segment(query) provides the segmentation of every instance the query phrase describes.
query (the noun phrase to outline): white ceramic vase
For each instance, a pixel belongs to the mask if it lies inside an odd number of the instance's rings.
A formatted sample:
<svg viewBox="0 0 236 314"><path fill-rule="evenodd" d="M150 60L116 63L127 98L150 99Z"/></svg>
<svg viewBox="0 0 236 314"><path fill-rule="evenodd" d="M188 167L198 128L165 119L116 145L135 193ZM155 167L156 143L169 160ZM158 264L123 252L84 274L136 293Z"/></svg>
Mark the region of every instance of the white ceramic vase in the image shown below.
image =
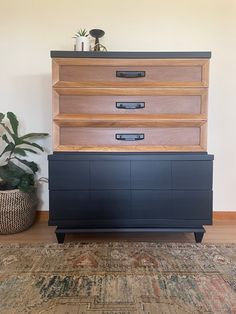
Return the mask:
<svg viewBox="0 0 236 314"><path fill-rule="evenodd" d="M90 49L90 45L89 38L84 36L80 36L76 37L76 51L89 51Z"/></svg>

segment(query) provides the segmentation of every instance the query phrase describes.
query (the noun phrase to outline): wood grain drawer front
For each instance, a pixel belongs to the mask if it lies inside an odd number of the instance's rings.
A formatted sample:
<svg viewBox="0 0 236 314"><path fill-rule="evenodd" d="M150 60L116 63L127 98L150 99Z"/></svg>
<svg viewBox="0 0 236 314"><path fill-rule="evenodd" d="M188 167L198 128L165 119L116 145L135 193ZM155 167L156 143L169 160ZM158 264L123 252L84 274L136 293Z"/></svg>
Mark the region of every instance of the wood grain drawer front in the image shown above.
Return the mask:
<svg viewBox="0 0 236 314"><path fill-rule="evenodd" d="M207 74L208 60L204 59L176 59L148 60L142 59L137 60L115 59L111 60L103 59L76 59L78 60L70 59L54 59L54 86L139 86L208 86L208 76Z"/></svg>
<svg viewBox="0 0 236 314"><path fill-rule="evenodd" d="M143 66L132 66L120 67L98 66L100 67L92 66L69 66L61 66L60 71L60 81L71 82L106 82L110 82L126 84L149 82L158 83L167 83L165 82L174 83L189 82L200 83L202 77L201 70L201 66L149 66L151 67ZM138 77L140 73L144 76ZM137 72L137 77L134 76ZM118 78L117 75L122 75Z"/></svg>
<svg viewBox="0 0 236 314"><path fill-rule="evenodd" d="M55 110L61 114L117 114L158 114L199 114L205 111L206 103L201 95L167 95L145 96L108 96L110 95L104 96L64 95L60 95L58 103L59 109Z"/></svg>
<svg viewBox="0 0 236 314"><path fill-rule="evenodd" d="M157 128L118 128L120 129L112 128L98 128L82 127L78 128L74 127L60 127L60 145L71 145L87 147L88 146L103 146L107 147L112 146L122 146L126 147L131 145L134 146L155 146L159 145L164 146L199 145L200 141L200 127L185 127L173 128L169 127Z"/></svg>

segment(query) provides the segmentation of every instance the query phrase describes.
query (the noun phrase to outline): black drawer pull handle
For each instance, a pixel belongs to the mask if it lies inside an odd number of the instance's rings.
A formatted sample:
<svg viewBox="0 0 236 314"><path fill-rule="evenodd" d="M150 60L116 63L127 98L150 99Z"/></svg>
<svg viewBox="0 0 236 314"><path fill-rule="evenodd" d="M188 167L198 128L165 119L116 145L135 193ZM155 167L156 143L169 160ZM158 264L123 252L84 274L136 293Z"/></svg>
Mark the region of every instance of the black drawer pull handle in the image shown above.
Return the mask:
<svg viewBox="0 0 236 314"><path fill-rule="evenodd" d="M116 77L127 78L134 78L145 77L145 71L116 71Z"/></svg>
<svg viewBox="0 0 236 314"><path fill-rule="evenodd" d="M121 109L140 109L145 108L145 102L116 102L116 108Z"/></svg>
<svg viewBox="0 0 236 314"><path fill-rule="evenodd" d="M117 141L118 140L127 141L131 141L144 140L144 135L143 133L131 134L132 133L126 134L119 133L115 135Z"/></svg>

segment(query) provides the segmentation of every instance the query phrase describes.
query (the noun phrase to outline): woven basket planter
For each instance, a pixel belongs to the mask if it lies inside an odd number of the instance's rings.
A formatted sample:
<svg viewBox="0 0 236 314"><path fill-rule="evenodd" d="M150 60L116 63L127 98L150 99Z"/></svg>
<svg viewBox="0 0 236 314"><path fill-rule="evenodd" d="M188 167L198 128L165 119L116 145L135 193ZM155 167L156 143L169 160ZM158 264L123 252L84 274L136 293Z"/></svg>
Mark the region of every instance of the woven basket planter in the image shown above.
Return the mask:
<svg viewBox="0 0 236 314"><path fill-rule="evenodd" d="M26 193L20 191L16 189L17 190L0 191L0 234L6 234L17 233L22 231L30 227L33 223L35 219L37 201L36 192Z"/></svg>

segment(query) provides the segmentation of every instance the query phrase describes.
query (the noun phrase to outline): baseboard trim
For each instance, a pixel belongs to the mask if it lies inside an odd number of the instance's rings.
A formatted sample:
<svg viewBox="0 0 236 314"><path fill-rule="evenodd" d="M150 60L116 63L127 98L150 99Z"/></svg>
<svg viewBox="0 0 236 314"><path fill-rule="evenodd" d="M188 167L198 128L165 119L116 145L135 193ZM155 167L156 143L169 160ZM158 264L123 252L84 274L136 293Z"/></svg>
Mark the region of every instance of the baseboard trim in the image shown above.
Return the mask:
<svg viewBox="0 0 236 314"><path fill-rule="evenodd" d="M49 220L49 211L36 211L36 221L44 222Z"/></svg>
<svg viewBox="0 0 236 314"><path fill-rule="evenodd" d="M216 211L214 212L213 213L213 220L217 221L232 220L236 220L236 211Z"/></svg>
<svg viewBox="0 0 236 314"><path fill-rule="evenodd" d="M213 220L217 221L232 220L236 220L236 211L216 211L214 212L213 213ZM49 219L49 211L37 211L36 214L36 220L39 221L48 221Z"/></svg>

